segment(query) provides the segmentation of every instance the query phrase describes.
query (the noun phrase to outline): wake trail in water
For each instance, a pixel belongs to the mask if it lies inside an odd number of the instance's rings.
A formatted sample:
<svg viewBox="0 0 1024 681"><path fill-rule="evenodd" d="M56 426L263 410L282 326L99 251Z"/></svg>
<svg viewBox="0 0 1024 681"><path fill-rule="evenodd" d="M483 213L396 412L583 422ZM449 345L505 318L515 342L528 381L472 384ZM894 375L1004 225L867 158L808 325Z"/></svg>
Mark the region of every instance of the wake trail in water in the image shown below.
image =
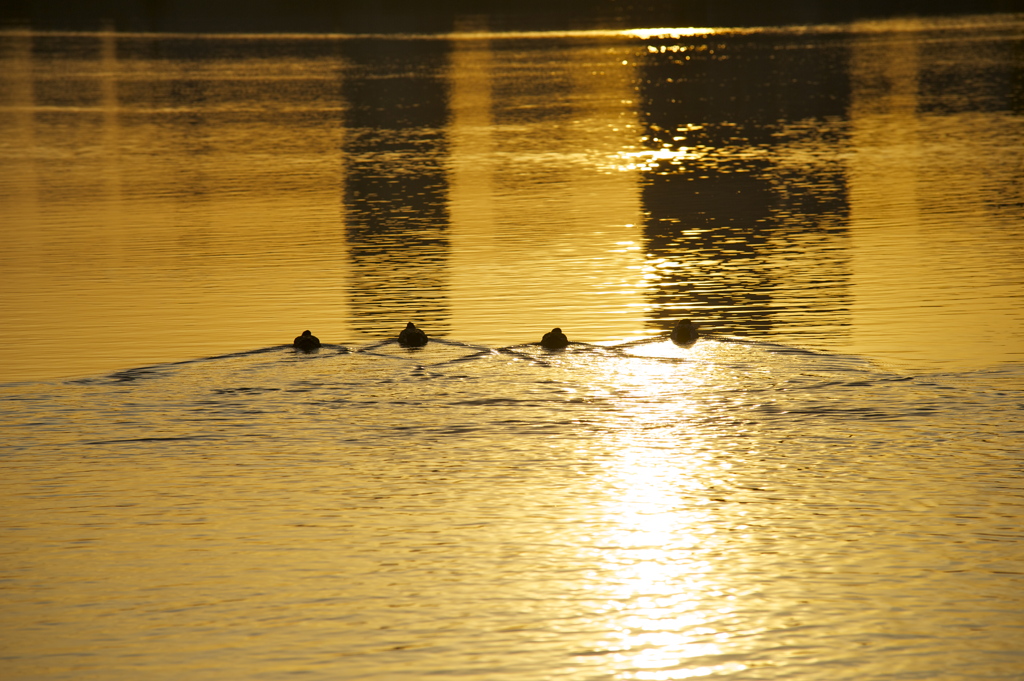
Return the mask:
<svg viewBox="0 0 1024 681"><path fill-rule="evenodd" d="M551 350L543 348L539 342L494 347L454 340L431 338L426 347L401 347L396 339L389 339L360 346L324 343L320 348L311 352L303 352L285 344L131 368L96 377L72 379L68 383L88 384L103 383L123 383L160 378L173 374L175 369L275 354L305 361L327 360L341 356L363 356L410 363L419 368L436 368L504 356L540 367L551 367L553 362L571 362L577 357L604 359L635 360L668 364L682 364L707 361L742 368L753 362L771 362L770 356L815 362L817 370L827 370L869 372L877 380L882 372L891 380L907 380L907 377L879 371L863 359L763 341L732 337L703 336L696 342L680 346L671 342L668 334L610 345L572 341L565 349ZM713 357L697 356L694 348L707 348L710 344L741 349L741 353L711 353ZM443 354L464 350L469 353L450 357ZM823 382L822 387L836 383Z"/></svg>

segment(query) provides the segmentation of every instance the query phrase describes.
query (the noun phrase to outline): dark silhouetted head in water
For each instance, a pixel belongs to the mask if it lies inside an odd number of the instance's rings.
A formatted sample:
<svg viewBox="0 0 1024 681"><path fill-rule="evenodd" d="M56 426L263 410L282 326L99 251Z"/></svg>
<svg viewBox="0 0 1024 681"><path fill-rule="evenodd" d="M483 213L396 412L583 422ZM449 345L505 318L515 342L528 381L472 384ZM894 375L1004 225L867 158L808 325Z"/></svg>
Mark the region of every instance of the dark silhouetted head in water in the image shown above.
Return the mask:
<svg viewBox="0 0 1024 681"><path fill-rule="evenodd" d="M561 329L556 327L542 337L541 346L546 349L552 350L559 349L563 349L568 346L569 341Z"/></svg>
<svg viewBox="0 0 1024 681"><path fill-rule="evenodd" d="M689 345L695 342L698 337L698 331L699 325L695 324L689 320L679 320L671 333L671 340L678 345Z"/></svg>
<svg viewBox="0 0 1024 681"><path fill-rule="evenodd" d="M294 339L293 346L297 349L304 352L311 352L321 347L321 342L317 337L313 336L310 330L305 330L302 334Z"/></svg>
<svg viewBox="0 0 1024 681"><path fill-rule="evenodd" d="M421 330L415 327L413 323L409 322L404 330L400 334L398 340L399 344L405 347L420 347L426 345L428 341L427 335Z"/></svg>

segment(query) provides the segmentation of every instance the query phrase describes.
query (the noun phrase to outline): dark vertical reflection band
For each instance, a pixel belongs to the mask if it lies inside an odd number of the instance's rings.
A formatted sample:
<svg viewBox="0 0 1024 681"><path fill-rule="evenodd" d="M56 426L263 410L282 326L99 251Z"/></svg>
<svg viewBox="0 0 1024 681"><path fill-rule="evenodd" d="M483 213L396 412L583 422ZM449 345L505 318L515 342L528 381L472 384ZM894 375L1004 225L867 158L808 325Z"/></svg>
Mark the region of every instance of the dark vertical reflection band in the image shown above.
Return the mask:
<svg viewBox="0 0 1024 681"><path fill-rule="evenodd" d="M448 178L446 174L448 107L448 42L440 40L356 40L343 41L344 57L350 66L344 74L343 97L348 106L345 137L342 150L345 226L351 262L350 302L353 329L371 334L403 327L410 309L415 309L415 321L424 323L433 334L446 331L449 312L446 271L449 252Z"/></svg>

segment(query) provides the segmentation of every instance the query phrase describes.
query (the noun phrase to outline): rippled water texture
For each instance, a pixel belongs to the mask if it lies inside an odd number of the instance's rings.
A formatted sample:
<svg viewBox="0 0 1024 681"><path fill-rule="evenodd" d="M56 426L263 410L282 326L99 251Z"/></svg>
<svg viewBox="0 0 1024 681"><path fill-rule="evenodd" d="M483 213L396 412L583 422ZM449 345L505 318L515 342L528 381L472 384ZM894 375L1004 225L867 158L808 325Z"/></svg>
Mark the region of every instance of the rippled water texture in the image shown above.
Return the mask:
<svg viewBox="0 0 1024 681"><path fill-rule="evenodd" d="M409 36L226 36L0 32L0 319L0 675L5 679L463 678L471 681L537 679L1020 679L1024 665L1024 361L1021 16L992 16L789 29ZM426 348L400 348L392 339L412 319L432 337ZM678 318L700 321L703 337L680 347L666 336ZM326 343L316 354L295 353L289 341L307 327ZM550 352L535 343L557 325L575 342Z"/></svg>
<svg viewBox="0 0 1024 681"><path fill-rule="evenodd" d="M500 352L432 341L425 349L327 347L309 357L285 348L119 373L62 385L28 384L5 394L2 447L4 664L14 678L273 678L298 671L315 678L670 679L709 675L748 679L1018 679L1022 663L1021 445L1024 426L1019 369L911 377L878 371L861 360L794 350L788 346L702 339L688 349L660 340L623 349L578 345L550 353L529 345Z"/></svg>

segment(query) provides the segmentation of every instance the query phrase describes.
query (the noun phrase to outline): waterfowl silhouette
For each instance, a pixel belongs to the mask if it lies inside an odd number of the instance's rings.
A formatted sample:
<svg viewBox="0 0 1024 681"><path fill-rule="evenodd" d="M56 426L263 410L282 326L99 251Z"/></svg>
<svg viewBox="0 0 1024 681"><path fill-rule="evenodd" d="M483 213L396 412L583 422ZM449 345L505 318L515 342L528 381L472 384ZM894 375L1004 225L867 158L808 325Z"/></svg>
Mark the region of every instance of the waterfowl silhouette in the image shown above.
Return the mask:
<svg viewBox="0 0 1024 681"><path fill-rule="evenodd" d="M406 327L400 334L398 338L399 344L404 347L420 347L426 345L428 341L427 335L421 330L415 327L412 322L408 322Z"/></svg>
<svg viewBox="0 0 1024 681"><path fill-rule="evenodd" d="M695 324L689 320L680 320L676 325L672 331L670 337L673 342L679 345L689 345L697 341L699 325Z"/></svg>
<svg viewBox="0 0 1024 681"><path fill-rule="evenodd" d="M310 330L305 330L302 334L294 339L292 346L301 351L309 353L321 347L321 342L317 337L313 336Z"/></svg>
<svg viewBox="0 0 1024 681"><path fill-rule="evenodd" d="M540 343L543 348L551 350L558 349L563 349L568 346L569 341L560 328L556 327L550 332L544 334Z"/></svg>

